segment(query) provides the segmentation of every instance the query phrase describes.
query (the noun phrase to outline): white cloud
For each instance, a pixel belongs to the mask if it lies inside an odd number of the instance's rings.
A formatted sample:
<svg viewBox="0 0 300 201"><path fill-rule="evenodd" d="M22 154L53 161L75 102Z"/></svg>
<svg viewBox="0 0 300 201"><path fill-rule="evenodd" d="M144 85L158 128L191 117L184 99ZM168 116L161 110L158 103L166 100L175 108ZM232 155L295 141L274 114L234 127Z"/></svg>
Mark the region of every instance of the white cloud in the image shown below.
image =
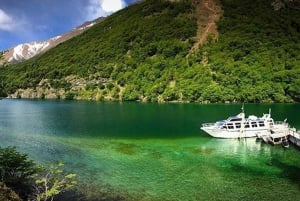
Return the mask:
<svg viewBox="0 0 300 201"><path fill-rule="evenodd" d="M93 20L101 16L104 16L105 14L105 12L101 10L101 4L99 0L89 0L89 2L86 8L86 15L85 20Z"/></svg>
<svg viewBox="0 0 300 201"><path fill-rule="evenodd" d="M87 12L86 16L86 20L93 20L99 17L104 17L109 15L127 6L127 5L124 0L89 0L89 2L86 8L86 12Z"/></svg>
<svg viewBox="0 0 300 201"><path fill-rule="evenodd" d="M5 10L0 9L0 31L17 32L28 32L28 27L30 27L30 23L27 21L25 17L11 15L4 11Z"/></svg>
<svg viewBox="0 0 300 201"><path fill-rule="evenodd" d="M126 6L126 2L125 4L124 0L101 0L101 8L105 11L109 13L110 12L115 12L125 7Z"/></svg>
<svg viewBox="0 0 300 201"><path fill-rule="evenodd" d="M25 41L29 41L36 40L37 36L34 25L27 20L26 16L22 14L22 12L17 13L19 14L14 15L7 12L1 9L0 10L0 35L2 40L2 36L6 36L3 38L10 38L9 43L5 42L11 45L15 45L19 43L23 43ZM9 47L4 47L7 48Z"/></svg>
<svg viewBox="0 0 300 201"><path fill-rule="evenodd" d="M1 9L0 10L0 30L9 31L11 31L15 29L16 25L16 24L11 16L10 16L5 12Z"/></svg>

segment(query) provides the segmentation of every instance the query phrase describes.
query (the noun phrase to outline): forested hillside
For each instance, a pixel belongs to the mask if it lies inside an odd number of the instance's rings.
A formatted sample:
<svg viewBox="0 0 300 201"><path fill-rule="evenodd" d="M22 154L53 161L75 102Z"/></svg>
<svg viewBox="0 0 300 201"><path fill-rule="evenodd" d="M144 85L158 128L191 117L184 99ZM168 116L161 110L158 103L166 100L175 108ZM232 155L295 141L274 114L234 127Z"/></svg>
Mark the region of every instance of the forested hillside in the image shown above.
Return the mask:
<svg viewBox="0 0 300 201"><path fill-rule="evenodd" d="M218 28L220 36L218 43L209 45L200 49L199 53L203 52L207 54L209 66L212 73L213 83L204 91L209 92L207 97L214 101L231 100L248 101L252 102L273 101L277 102L294 101L300 101L300 17L299 8L291 2L287 3L279 10L274 9L274 1L266 0L256 0L252 1L248 0L241 1L235 0L223 0L222 3L224 14L218 24Z"/></svg>
<svg viewBox="0 0 300 201"><path fill-rule="evenodd" d="M273 0L221 0L223 14L217 24L219 35L218 40L211 36L195 51L191 51L197 40L197 1L183 0L176 2L161 0L147 0L131 6L112 15L79 36L59 45L42 55L20 64L0 68L0 90L3 95L25 98L51 98L111 100L172 101L195 102L232 102L236 101L257 102L285 102L300 101L300 13L293 3L288 1L284 3L280 9L274 8Z"/></svg>

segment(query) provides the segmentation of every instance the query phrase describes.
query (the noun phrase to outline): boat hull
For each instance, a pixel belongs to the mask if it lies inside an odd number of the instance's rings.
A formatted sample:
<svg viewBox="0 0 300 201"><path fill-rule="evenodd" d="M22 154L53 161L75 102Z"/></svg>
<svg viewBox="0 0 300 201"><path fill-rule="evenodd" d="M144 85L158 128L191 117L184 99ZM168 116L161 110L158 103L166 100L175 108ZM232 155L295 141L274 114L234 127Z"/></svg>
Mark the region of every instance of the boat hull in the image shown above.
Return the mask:
<svg viewBox="0 0 300 201"><path fill-rule="evenodd" d="M291 142L299 148L300 148L300 133L299 131L297 132L293 130L290 130L290 134L289 138L290 142Z"/></svg>
<svg viewBox="0 0 300 201"><path fill-rule="evenodd" d="M214 123L203 123L201 129L213 137L218 138L229 138L227 139L236 138L248 138L255 137L260 138L263 136L267 136L273 133L279 133L288 130L288 124L284 121L279 121L275 122L271 117L271 114L265 114L264 113L262 117L258 117L250 114L248 118L245 118L245 114L242 107L242 112L236 116L232 116L225 120L221 120Z"/></svg>
<svg viewBox="0 0 300 201"><path fill-rule="evenodd" d="M201 129L213 137L218 138L229 138L227 139L236 138L245 138L256 137L261 138L262 136L266 136L271 134L271 130L266 128L256 129L245 129L242 131L239 129L231 130L227 129L223 129L217 128L214 126L202 126ZM276 131L276 132L285 131L288 129L288 125L286 124L279 124L274 126L272 130L273 132Z"/></svg>
<svg viewBox="0 0 300 201"><path fill-rule="evenodd" d="M267 130L245 130L242 132L239 130L231 130L231 131L224 129L220 129L205 127L201 127L201 129L213 137L218 138L226 138L230 139L235 138L244 138L259 137L265 135L269 135L271 131Z"/></svg>

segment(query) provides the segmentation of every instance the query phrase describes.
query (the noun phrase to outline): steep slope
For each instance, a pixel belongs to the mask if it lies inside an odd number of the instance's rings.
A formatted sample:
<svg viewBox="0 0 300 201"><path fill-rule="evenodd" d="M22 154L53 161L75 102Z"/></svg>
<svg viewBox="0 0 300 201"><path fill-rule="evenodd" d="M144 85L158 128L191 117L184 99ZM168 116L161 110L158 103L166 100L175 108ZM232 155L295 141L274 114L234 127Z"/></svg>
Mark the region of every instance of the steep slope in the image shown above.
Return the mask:
<svg viewBox="0 0 300 201"><path fill-rule="evenodd" d="M194 0L193 2L196 7L197 19L198 28L196 41L192 48L192 51L196 51L199 47L199 46L204 44L207 41L208 37L211 37L210 40L216 40L218 39L218 35L217 26L216 24L222 14L221 5L219 1L217 0Z"/></svg>
<svg viewBox="0 0 300 201"><path fill-rule="evenodd" d="M300 13L296 1L289 1L281 0L280 9L274 5L274 0L221 0L218 4L216 0L205 1L185 0L174 1L158 0L146 0L118 12L101 22L82 34L63 43L41 55L21 64L0 68L0 92L14 97L29 98L56 98L77 99L110 100L167 101L198 102L287 102L300 101L300 30ZM203 22L204 13L208 15ZM213 22L219 18L222 13L218 22Z"/></svg>
<svg viewBox="0 0 300 201"><path fill-rule="evenodd" d="M221 1L224 14L218 24L219 36L219 42L202 48L202 52L207 56L212 73L214 83L209 86L204 97L206 96L215 101L225 100L259 102L281 102L300 101L300 55L300 19L300 13L297 1L280 1L284 5L279 9L274 8L274 1L268 0L261 1L257 0L253 1L232 1L225 0Z"/></svg>
<svg viewBox="0 0 300 201"><path fill-rule="evenodd" d="M161 74L169 74L168 70L170 65L164 65L158 64L162 61L171 61L176 57L180 58L185 57L192 46L197 27L195 15L195 10L189 0L174 2L162 0L149 0L134 5L116 13L79 36L59 45L42 55L22 64L11 66L6 69L9 80L15 80L12 82L7 82L5 89L10 93L20 88L34 87L38 85L42 85L41 80L48 79L47 83L42 82L48 88L59 88L57 96L63 98L68 96L64 94L60 93L62 88L71 93L71 96L86 98L84 94L77 94L83 92L79 87L88 85L93 87L88 87L96 90L102 88L99 93L93 93L92 97L87 97L94 99L102 98L109 99L118 99L124 96L128 99L138 99L141 97L126 97L130 92L131 84L125 82L138 82L138 80L129 77L136 74L135 70L145 74L148 70L142 70L147 63L154 62L161 66L155 67L162 70ZM126 69L131 69L127 74L128 78L122 77ZM21 92L15 96L26 97L25 93ZM51 92L46 91L46 99L54 95L47 95ZM38 92L35 96L43 95ZM20 76L14 77L16 72ZM168 67L168 69L163 70L164 66ZM157 76L162 77L159 72Z"/></svg>
<svg viewBox="0 0 300 201"><path fill-rule="evenodd" d="M18 62L29 59L56 46L61 43L80 34L90 27L103 20L103 18L100 18L89 22L85 22L85 23L64 34L54 37L44 41L35 41L18 45L9 49L9 50L5 51L3 56L4 58L4 62Z"/></svg>

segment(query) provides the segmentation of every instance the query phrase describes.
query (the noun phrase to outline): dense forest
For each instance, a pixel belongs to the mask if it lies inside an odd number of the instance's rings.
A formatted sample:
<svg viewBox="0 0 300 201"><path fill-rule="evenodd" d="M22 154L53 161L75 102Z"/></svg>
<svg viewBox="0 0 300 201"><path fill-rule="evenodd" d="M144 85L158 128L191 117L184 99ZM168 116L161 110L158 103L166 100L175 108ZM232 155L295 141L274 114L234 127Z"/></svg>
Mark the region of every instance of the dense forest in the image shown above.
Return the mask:
<svg viewBox="0 0 300 201"><path fill-rule="evenodd" d="M57 164L49 164L45 167L37 164L34 161L30 160L28 154L23 154L17 151L15 147L10 147L4 148L0 147L0 201L20 201L24 200L41 201L53 200L54 197L74 187L77 183L75 174L68 174L63 171L64 164L61 162Z"/></svg>
<svg viewBox="0 0 300 201"><path fill-rule="evenodd" d="M43 54L25 62L0 67L0 95L4 96L15 93L17 98L22 96L18 90L30 88L41 93L36 93L36 98L46 98L49 91L56 93L56 98L75 99L142 101L218 102L300 102L300 41L300 12L291 1L284 1L280 9L275 8L272 0L221 0L223 14L218 22L219 37L217 41L211 37L196 51L190 51L196 41L197 25L196 5L190 0L183 0L176 2L161 0L147 0L126 8L108 17L103 21L82 34L50 50Z"/></svg>

